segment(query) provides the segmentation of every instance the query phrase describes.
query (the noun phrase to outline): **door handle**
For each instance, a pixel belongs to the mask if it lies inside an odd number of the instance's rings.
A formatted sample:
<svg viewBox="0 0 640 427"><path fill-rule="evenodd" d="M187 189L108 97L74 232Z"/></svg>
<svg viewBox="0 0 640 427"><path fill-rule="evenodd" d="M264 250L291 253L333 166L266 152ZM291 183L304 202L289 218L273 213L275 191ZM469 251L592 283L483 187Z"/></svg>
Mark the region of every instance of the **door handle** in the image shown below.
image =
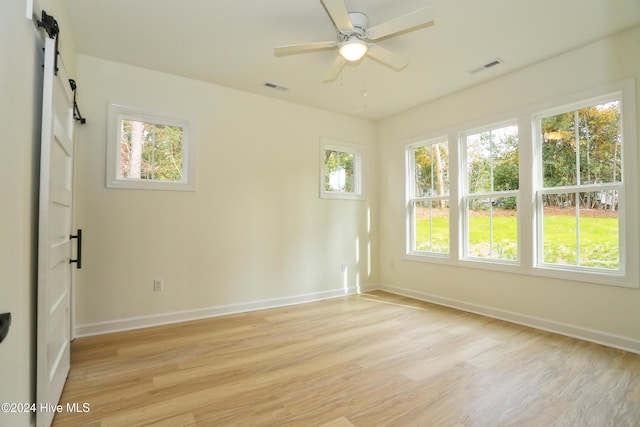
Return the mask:
<svg viewBox="0 0 640 427"><path fill-rule="evenodd" d="M75 259L70 259L69 263L76 263L77 267L77 269L81 269L82 267L82 230L78 229L76 235L70 235L71 240L72 239L77 239L77 258Z"/></svg>

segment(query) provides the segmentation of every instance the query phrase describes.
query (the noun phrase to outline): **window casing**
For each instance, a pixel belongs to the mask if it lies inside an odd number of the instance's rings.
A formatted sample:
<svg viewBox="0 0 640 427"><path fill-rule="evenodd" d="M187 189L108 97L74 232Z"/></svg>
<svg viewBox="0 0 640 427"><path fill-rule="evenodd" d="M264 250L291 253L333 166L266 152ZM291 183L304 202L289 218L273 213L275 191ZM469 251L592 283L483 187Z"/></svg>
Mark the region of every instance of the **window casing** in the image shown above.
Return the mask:
<svg viewBox="0 0 640 427"><path fill-rule="evenodd" d="M363 199L362 180L362 150L359 145L326 139L322 139L320 146L320 198L349 199Z"/></svg>
<svg viewBox="0 0 640 427"><path fill-rule="evenodd" d="M109 108L108 126L106 186L110 188L117 188L195 191L194 143L190 137L192 123L188 120L176 119L126 106L111 104Z"/></svg>

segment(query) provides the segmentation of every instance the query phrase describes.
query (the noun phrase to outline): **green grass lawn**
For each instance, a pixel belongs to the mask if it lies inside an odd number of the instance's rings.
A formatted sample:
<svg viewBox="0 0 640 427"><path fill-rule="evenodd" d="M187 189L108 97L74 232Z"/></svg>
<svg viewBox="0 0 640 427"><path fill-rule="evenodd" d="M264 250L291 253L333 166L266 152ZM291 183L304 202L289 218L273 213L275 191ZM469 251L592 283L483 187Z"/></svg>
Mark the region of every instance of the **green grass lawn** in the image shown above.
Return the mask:
<svg viewBox="0 0 640 427"><path fill-rule="evenodd" d="M575 217L567 215L547 215L544 219L544 261L548 263L567 265L576 265L612 269L618 269L619 262L618 218L580 217L580 241L579 262L577 257L576 228ZM488 216L471 216L469 228L469 252L474 256L507 260L517 260L517 220L515 216L494 216L493 221L493 242L490 246L490 225ZM449 217L434 217L430 228L429 220L425 218L416 220L416 250L443 253L449 253Z"/></svg>
<svg viewBox="0 0 640 427"><path fill-rule="evenodd" d="M544 223L545 244L544 251L544 262L569 265L577 265L613 269L618 269L619 263L618 218L604 218L580 217L580 240L579 263L576 257L576 221L574 217L558 215L559 216L545 216Z"/></svg>
<svg viewBox="0 0 640 427"><path fill-rule="evenodd" d="M449 217L434 217L432 221L432 226L429 227L429 219L418 219L416 225L416 250L441 253L449 253Z"/></svg>

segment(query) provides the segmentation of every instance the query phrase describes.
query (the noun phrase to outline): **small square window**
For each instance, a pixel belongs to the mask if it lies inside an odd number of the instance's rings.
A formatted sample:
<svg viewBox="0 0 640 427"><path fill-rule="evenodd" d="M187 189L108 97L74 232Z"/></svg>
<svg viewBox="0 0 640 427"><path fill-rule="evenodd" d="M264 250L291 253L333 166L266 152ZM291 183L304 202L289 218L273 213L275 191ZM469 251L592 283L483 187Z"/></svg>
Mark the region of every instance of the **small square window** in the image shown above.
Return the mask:
<svg viewBox="0 0 640 427"><path fill-rule="evenodd" d="M133 108L112 104L109 108L107 168L107 187L118 188L169 190L195 190L193 156L194 148L189 139L190 122L144 112Z"/></svg>
<svg viewBox="0 0 640 427"><path fill-rule="evenodd" d="M337 141L331 141L322 139L321 144L321 150L320 154L321 162L320 169L321 173L320 180L320 197L325 198L362 199L362 193L361 148L356 145L344 143Z"/></svg>

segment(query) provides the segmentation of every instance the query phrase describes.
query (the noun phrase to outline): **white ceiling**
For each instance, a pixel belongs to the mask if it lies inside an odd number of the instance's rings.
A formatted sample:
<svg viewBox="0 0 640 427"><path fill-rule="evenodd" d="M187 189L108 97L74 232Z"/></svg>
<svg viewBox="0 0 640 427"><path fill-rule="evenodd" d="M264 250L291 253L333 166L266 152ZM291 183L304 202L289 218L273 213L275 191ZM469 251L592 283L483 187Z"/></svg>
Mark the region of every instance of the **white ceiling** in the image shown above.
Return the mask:
<svg viewBox="0 0 640 427"><path fill-rule="evenodd" d="M67 5L70 22L79 53L156 70L311 106L370 119L380 119L461 89L535 63L640 23L640 0L344 0L348 10L365 12L369 17L371 26L426 6L432 6L435 20L434 25L382 41L378 44L407 58L410 65L399 73L369 58L354 66L347 66L335 82L323 83L323 77L338 52L325 51L278 57L274 57L273 46L332 40L336 38L335 29L319 0L62 0ZM468 72L495 58L502 58L504 63L476 74ZM266 81L289 87L285 92L264 87Z"/></svg>

